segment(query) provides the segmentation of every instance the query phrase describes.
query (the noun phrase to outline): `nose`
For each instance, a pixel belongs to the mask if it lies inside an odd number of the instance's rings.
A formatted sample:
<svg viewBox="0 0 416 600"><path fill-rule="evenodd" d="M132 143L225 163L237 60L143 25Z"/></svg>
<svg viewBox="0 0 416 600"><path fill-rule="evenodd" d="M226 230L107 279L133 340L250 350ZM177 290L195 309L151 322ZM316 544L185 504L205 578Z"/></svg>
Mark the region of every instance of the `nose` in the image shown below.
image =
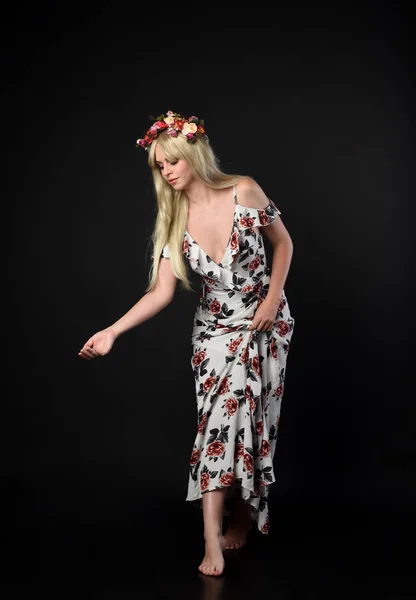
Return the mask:
<svg viewBox="0 0 416 600"><path fill-rule="evenodd" d="M165 166L165 175L168 179L172 172L172 167L168 162Z"/></svg>

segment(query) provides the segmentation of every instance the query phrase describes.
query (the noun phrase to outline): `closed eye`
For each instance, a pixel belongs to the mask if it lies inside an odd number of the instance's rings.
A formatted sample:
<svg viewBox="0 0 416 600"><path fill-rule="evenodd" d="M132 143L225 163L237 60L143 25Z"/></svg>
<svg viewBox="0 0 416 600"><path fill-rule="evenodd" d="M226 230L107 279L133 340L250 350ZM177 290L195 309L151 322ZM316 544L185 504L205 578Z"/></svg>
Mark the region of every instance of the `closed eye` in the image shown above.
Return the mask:
<svg viewBox="0 0 416 600"><path fill-rule="evenodd" d="M161 170L163 170L163 164L159 163L157 163L158 168ZM178 161L179 160L176 160L171 162L169 161L172 166L176 165Z"/></svg>

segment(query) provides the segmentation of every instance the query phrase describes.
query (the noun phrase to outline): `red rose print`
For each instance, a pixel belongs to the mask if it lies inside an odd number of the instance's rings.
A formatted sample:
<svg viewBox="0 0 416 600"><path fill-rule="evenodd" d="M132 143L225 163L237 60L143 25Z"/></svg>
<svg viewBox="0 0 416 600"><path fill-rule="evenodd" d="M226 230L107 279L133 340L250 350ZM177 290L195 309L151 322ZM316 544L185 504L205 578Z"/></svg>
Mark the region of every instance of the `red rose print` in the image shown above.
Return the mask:
<svg viewBox="0 0 416 600"><path fill-rule="evenodd" d="M221 305L219 301L215 299L210 303L210 312L214 314L216 314L220 312L221 310Z"/></svg>
<svg viewBox="0 0 416 600"><path fill-rule="evenodd" d="M274 359L277 359L278 357L277 348L274 337L272 338L270 346L270 350L272 355Z"/></svg>
<svg viewBox="0 0 416 600"><path fill-rule="evenodd" d="M235 230L232 234L230 242L230 246L231 250L235 250L238 246L238 234Z"/></svg>
<svg viewBox="0 0 416 600"><path fill-rule="evenodd" d="M213 386L216 381L216 378L212 376L209 376L205 381L203 386L204 392L208 392L211 387Z"/></svg>
<svg viewBox="0 0 416 600"><path fill-rule="evenodd" d="M277 397L281 397L283 393L283 384L281 384L275 389L274 393Z"/></svg>
<svg viewBox="0 0 416 600"><path fill-rule="evenodd" d="M267 456L270 452L270 445L268 441L267 440L263 440L262 443L262 445L259 451L259 455L263 457Z"/></svg>
<svg viewBox="0 0 416 600"><path fill-rule="evenodd" d="M260 528L263 533L268 533L270 528L270 519L267 519L265 523Z"/></svg>
<svg viewBox="0 0 416 600"><path fill-rule="evenodd" d="M253 287L249 284L245 284L243 288L242 289L242 293L247 293L252 291Z"/></svg>
<svg viewBox="0 0 416 600"><path fill-rule="evenodd" d="M278 312L282 311L284 307L284 301L285 300L281 299L278 309Z"/></svg>
<svg viewBox="0 0 416 600"><path fill-rule="evenodd" d="M207 276L205 276L205 280L211 285L215 285L216 281L213 279Z"/></svg>
<svg viewBox="0 0 416 600"><path fill-rule="evenodd" d="M195 366L199 366L205 358L206 356L206 352L202 350L201 350L194 355L192 361Z"/></svg>
<svg viewBox="0 0 416 600"><path fill-rule="evenodd" d="M244 456L244 466L247 472L251 473L253 470L253 459L251 455L247 453L245 453Z"/></svg>
<svg viewBox="0 0 416 600"><path fill-rule="evenodd" d="M188 251L189 245L188 241L186 238L183 242L183 246L182 249L184 253Z"/></svg>
<svg viewBox="0 0 416 600"><path fill-rule="evenodd" d="M208 472L201 472L201 489L202 491L207 489L209 485L210 477Z"/></svg>
<svg viewBox="0 0 416 600"><path fill-rule="evenodd" d="M251 270L256 270L259 265L261 261L259 256L256 256L249 264L250 271Z"/></svg>
<svg viewBox="0 0 416 600"><path fill-rule="evenodd" d="M246 346L240 355L240 358L241 362L245 363L248 361L249 355L249 348L250 347Z"/></svg>
<svg viewBox="0 0 416 600"><path fill-rule="evenodd" d="M237 459L243 456L244 456L244 444L242 443L237 443L235 446L235 450L234 455L236 460Z"/></svg>
<svg viewBox="0 0 416 600"><path fill-rule="evenodd" d="M208 286L206 284L205 289L205 294L207 295L211 293L212 289Z"/></svg>
<svg viewBox="0 0 416 600"><path fill-rule="evenodd" d="M263 431L263 421L258 421L256 425L256 430L258 435L262 435Z"/></svg>
<svg viewBox="0 0 416 600"><path fill-rule="evenodd" d="M236 399L234 398L230 398L226 400L225 406L228 416L232 416L236 412L238 407L238 403Z"/></svg>
<svg viewBox="0 0 416 600"><path fill-rule="evenodd" d="M279 320L277 324L278 332L279 330L279 335L283 337L287 334L289 330L289 326L287 322L283 320Z"/></svg>
<svg viewBox="0 0 416 600"><path fill-rule="evenodd" d="M228 473L224 473L220 478L220 483L224 486L230 486L234 479L234 473L232 473L226 472Z"/></svg>
<svg viewBox="0 0 416 600"><path fill-rule="evenodd" d="M240 219L240 223L242 227L253 227L254 223L254 219L250 217L243 217Z"/></svg>
<svg viewBox="0 0 416 600"><path fill-rule="evenodd" d="M258 295L260 292L263 286L263 285L262 281L259 281L253 288L253 292Z"/></svg>
<svg viewBox="0 0 416 600"><path fill-rule="evenodd" d="M251 386L247 384L246 387L245 392L245 396L246 400L249 400L251 396Z"/></svg>
<svg viewBox="0 0 416 600"><path fill-rule="evenodd" d="M201 453L201 450L197 449L195 449L192 451L190 463L191 465L195 465L198 461Z"/></svg>
<svg viewBox="0 0 416 600"><path fill-rule="evenodd" d="M261 225L264 226L268 224L269 222L269 220L265 211L261 209L258 212Z"/></svg>
<svg viewBox="0 0 416 600"><path fill-rule="evenodd" d="M261 374L260 366L260 362L259 355L255 355L252 360L252 364L253 368L258 376L262 375Z"/></svg>
<svg viewBox="0 0 416 600"><path fill-rule="evenodd" d="M235 354L239 346L243 340L243 336L241 334L240 337L233 341L228 345L228 349L230 353Z"/></svg>
<svg viewBox="0 0 416 600"><path fill-rule="evenodd" d="M251 412L254 412L256 407L256 405L255 401L253 397L251 397L249 401L250 405L250 408Z"/></svg>
<svg viewBox="0 0 416 600"><path fill-rule="evenodd" d="M225 449L225 447L223 443L218 441L215 441L209 445L206 452L207 456L220 456L224 453Z"/></svg>
<svg viewBox="0 0 416 600"><path fill-rule="evenodd" d="M218 394L222 395L228 392L230 388L228 380L228 377L224 377L221 382L218 389Z"/></svg>

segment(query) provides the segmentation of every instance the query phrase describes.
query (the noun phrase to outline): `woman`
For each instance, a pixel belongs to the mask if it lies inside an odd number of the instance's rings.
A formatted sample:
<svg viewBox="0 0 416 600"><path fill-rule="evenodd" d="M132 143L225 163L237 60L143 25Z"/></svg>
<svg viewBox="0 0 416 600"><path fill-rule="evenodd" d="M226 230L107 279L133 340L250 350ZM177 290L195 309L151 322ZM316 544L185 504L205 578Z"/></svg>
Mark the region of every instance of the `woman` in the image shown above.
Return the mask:
<svg viewBox="0 0 416 600"><path fill-rule="evenodd" d="M154 251L149 283L144 296L120 319L88 340L78 354L86 360L106 355L121 334L156 315L172 301L178 279L186 290L192 290L187 274L187 265L202 277L199 303L195 313L192 337L193 352L191 362L195 379L197 403L197 434L191 454L187 500L202 505L206 554L198 570L207 575L220 575L224 568L223 550L243 547L253 522L261 532L267 534L270 524L267 502L270 484L274 482L273 459L276 442L288 351L294 327L284 289L293 253L292 240L280 217L280 211L252 178L223 173L207 138L203 121L194 116L187 118L169 111L159 117L137 144L148 152L148 161L152 171L158 206L158 212L152 238ZM271 269L267 266L263 240L263 233L274 247ZM230 511L230 525L224 536L222 526L225 507Z"/></svg>

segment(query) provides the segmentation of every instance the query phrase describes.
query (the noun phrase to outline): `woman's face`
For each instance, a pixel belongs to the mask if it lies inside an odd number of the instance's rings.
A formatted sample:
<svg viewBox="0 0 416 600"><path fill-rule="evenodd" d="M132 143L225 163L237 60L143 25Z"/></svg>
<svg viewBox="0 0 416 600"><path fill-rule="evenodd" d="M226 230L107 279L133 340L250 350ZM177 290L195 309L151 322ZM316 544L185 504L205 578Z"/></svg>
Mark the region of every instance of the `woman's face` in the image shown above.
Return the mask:
<svg viewBox="0 0 416 600"><path fill-rule="evenodd" d="M194 179L194 177L187 162L183 159L179 159L173 162L169 162L159 144L157 144L155 151L155 159L162 176L176 191L185 190Z"/></svg>

